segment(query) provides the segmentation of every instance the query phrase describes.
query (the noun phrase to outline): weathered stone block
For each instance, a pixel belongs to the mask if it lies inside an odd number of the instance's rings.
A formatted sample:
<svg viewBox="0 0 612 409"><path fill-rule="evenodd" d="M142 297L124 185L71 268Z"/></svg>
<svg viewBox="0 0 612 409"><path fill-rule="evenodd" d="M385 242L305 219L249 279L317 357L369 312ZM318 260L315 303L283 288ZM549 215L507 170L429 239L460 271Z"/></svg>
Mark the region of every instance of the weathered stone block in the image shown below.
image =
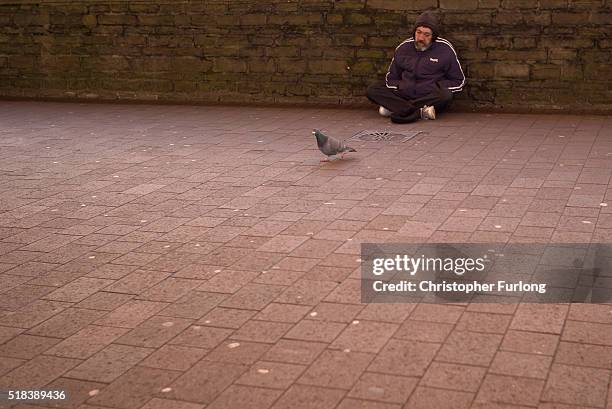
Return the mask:
<svg viewBox="0 0 612 409"><path fill-rule="evenodd" d="M582 66L570 66L565 65L561 66L561 73L558 78L565 80L575 81L576 80L581 80L584 78L584 74Z"/></svg>
<svg viewBox="0 0 612 409"><path fill-rule="evenodd" d="M213 68L213 62L199 58L186 56L184 57L173 57L171 66L173 71L179 72L184 74L189 77L193 78L197 78L199 73L207 72Z"/></svg>
<svg viewBox="0 0 612 409"><path fill-rule="evenodd" d="M593 10L598 8L604 6L605 3L601 3L603 2L599 0L571 0L570 3L570 7L576 9L586 9ZM608 6L609 8L609 3Z"/></svg>
<svg viewBox="0 0 612 409"><path fill-rule="evenodd" d="M283 73L301 73L305 72L307 67L307 63L303 59L289 58L279 58L277 65L277 71Z"/></svg>
<svg viewBox="0 0 612 409"><path fill-rule="evenodd" d="M553 42L548 45L552 46L569 48L582 49L589 49L593 48L594 43L594 39L588 38L565 38L555 43ZM542 42L545 44L547 42Z"/></svg>
<svg viewBox="0 0 612 409"><path fill-rule="evenodd" d="M344 20L342 14L338 13L328 13L325 18L325 23L329 25L338 25L343 24Z"/></svg>
<svg viewBox="0 0 612 409"><path fill-rule="evenodd" d="M520 14L500 11L495 14L494 19L494 25L517 25L522 23L522 17Z"/></svg>
<svg viewBox="0 0 612 409"><path fill-rule="evenodd" d="M348 35L337 35L334 39L337 45L342 46L363 46L365 43L365 38L360 36Z"/></svg>
<svg viewBox="0 0 612 409"><path fill-rule="evenodd" d="M444 10L474 10L478 8L479 0L440 0L440 8Z"/></svg>
<svg viewBox="0 0 612 409"><path fill-rule="evenodd" d="M258 57L260 58L267 57L266 52L267 47L249 47L245 48L241 48L239 51L238 56L241 57Z"/></svg>
<svg viewBox="0 0 612 409"><path fill-rule="evenodd" d="M266 95L274 94L279 95L286 95L287 90L291 88L291 85L286 84L283 78L273 78L268 82L263 85L263 90Z"/></svg>
<svg viewBox="0 0 612 409"><path fill-rule="evenodd" d="M281 38L278 43L283 46L311 47L313 39L318 38L316 35L318 33L313 33L307 38L302 35L297 34L293 33L291 34L284 34ZM329 44L331 44L331 39L327 38Z"/></svg>
<svg viewBox="0 0 612 409"><path fill-rule="evenodd" d="M344 61L340 60L314 60L312 61L308 61L308 68L311 73L318 74L344 74L347 72L347 68L348 64Z"/></svg>
<svg viewBox="0 0 612 409"><path fill-rule="evenodd" d="M362 60L356 62L349 66L349 70L352 74L357 75L362 75L366 74L370 75L374 75L377 71L375 67L373 62L369 60Z"/></svg>
<svg viewBox="0 0 612 409"><path fill-rule="evenodd" d="M280 47L274 47L266 50L266 55L270 56L279 57L296 57L300 55L300 50L298 47L290 46L282 46Z"/></svg>
<svg viewBox="0 0 612 409"><path fill-rule="evenodd" d="M599 90L594 90L587 94L586 97L588 101L594 104L601 104L601 109L602 111L606 110L609 105L610 100L612 100L612 90L605 90L597 89ZM576 103L573 100L572 103Z"/></svg>
<svg viewBox="0 0 612 409"><path fill-rule="evenodd" d="M175 2L160 1L158 0L159 8L159 14L164 15L174 15L185 14L187 9L186 6L186 2L179 2L173 1Z"/></svg>
<svg viewBox="0 0 612 409"><path fill-rule="evenodd" d="M101 25L135 25L137 21L137 17L132 15L116 14L101 14L97 16L97 23Z"/></svg>
<svg viewBox="0 0 612 409"><path fill-rule="evenodd" d="M484 8L482 9L493 8L498 8L500 5L501 0L479 0L478 3L478 8Z"/></svg>
<svg viewBox="0 0 612 409"><path fill-rule="evenodd" d="M249 72L256 73L273 73L277 71L276 64L273 59L262 60L258 59L259 60L248 61L248 68Z"/></svg>
<svg viewBox="0 0 612 409"><path fill-rule="evenodd" d="M13 19L14 24L19 27L34 26L48 26L50 22L50 18L48 12L43 14L16 14Z"/></svg>
<svg viewBox="0 0 612 409"><path fill-rule="evenodd" d="M160 8L159 4L136 3L129 3L128 6L129 11L133 13L155 13L159 12Z"/></svg>
<svg viewBox="0 0 612 409"><path fill-rule="evenodd" d="M179 80L177 81L173 81L173 90L174 92L191 94L198 90L198 82L191 80Z"/></svg>
<svg viewBox="0 0 612 409"><path fill-rule="evenodd" d="M491 25L492 15L490 12L482 12L480 13L472 13L468 14L464 13L457 13L449 14L445 15L444 20L445 25L465 25L484 26Z"/></svg>
<svg viewBox="0 0 612 409"><path fill-rule="evenodd" d="M147 80L143 82L142 87L136 87L136 91L143 91L164 92L171 92L173 89L173 85L171 81L159 80Z"/></svg>
<svg viewBox="0 0 612 409"><path fill-rule="evenodd" d="M84 26L89 27L94 27L98 24L96 15L91 14L87 14L82 17L82 22Z"/></svg>
<svg viewBox="0 0 612 409"><path fill-rule="evenodd" d="M55 78L47 78L41 80L41 84L43 88L48 90L52 92L54 90L61 90L66 89L67 85L67 81L65 79ZM49 94L52 95L54 94Z"/></svg>
<svg viewBox="0 0 612 409"><path fill-rule="evenodd" d="M268 21L269 24L282 25L296 25L294 26L321 24L323 20L322 14L309 13L311 14L297 15L273 15L269 16Z"/></svg>
<svg viewBox="0 0 612 409"><path fill-rule="evenodd" d="M391 37L368 37L367 42L368 46L375 48L375 49L380 48L384 49L385 48L391 48L395 49L405 38L397 36Z"/></svg>
<svg viewBox="0 0 612 409"><path fill-rule="evenodd" d="M308 49L301 50L299 55L303 58L308 61L313 60L318 60L322 58L323 56L324 50L319 48L308 48Z"/></svg>
<svg viewBox="0 0 612 409"><path fill-rule="evenodd" d="M208 46L213 46L217 43L218 36L210 34L196 34L194 37L194 44L197 46L207 47Z"/></svg>
<svg viewBox="0 0 612 409"><path fill-rule="evenodd" d="M88 10L88 6L84 3L74 2L66 2L61 5L61 10L60 12L66 15L80 15L87 14ZM54 6L52 9L57 10ZM34 7L37 8L37 6Z"/></svg>
<svg viewBox="0 0 612 409"><path fill-rule="evenodd" d="M8 64L10 68L21 69L30 72L34 69L35 57L31 55L12 55L8 57Z"/></svg>
<svg viewBox="0 0 612 409"><path fill-rule="evenodd" d="M284 13L297 12L298 10L298 3L296 2L283 1L281 2L276 2L274 5L274 11L278 13Z"/></svg>
<svg viewBox="0 0 612 409"><path fill-rule="evenodd" d="M478 39L478 47L481 49L495 49L502 48L506 49L509 48L511 40L508 36L483 36Z"/></svg>
<svg viewBox="0 0 612 409"><path fill-rule="evenodd" d="M333 8L339 10L357 10L365 8L366 2L366 0L336 0L333 4Z"/></svg>
<svg viewBox="0 0 612 409"><path fill-rule="evenodd" d="M109 6L112 13L126 13L129 11L127 2L110 2Z"/></svg>
<svg viewBox="0 0 612 409"><path fill-rule="evenodd" d="M592 24L600 26L601 25L608 25L608 26L612 25L612 13L610 12L598 11L593 11L590 15L589 19L589 23Z"/></svg>
<svg viewBox="0 0 612 409"><path fill-rule="evenodd" d="M388 31L388 35L397 31L396 27L403 27L408 31L412 31L412 21L410 24L406 24L404 16L402 14L394 13L385 13L383 14L376 14L372 16L373 23L376 25L378 30L380 30L381 34ZM367 34L373 34L371 32Z"/></svg>
<svg viewBox="0 0 612 409"><path fill-rule="evenodd" d="M87 13L94 14L104 13L108 13L111 11L110 6L109 4L90 4L87 9Z"/></svg>
<svg viewBox="0 0 612 409"><path fill-rule="evenodd" d="M545 62L547 58L547 52L543 50L523 51L513 50L492 50L487 54L491 60L501 61L499 60L514 61L524 61Z"/></svg>
<svg viewBox="0 0 612 409"><path fill-rule="evenodd" d="M81 65L81 61L80 57L76 56L67 55L61 56L45 56L40 57L40 69L44 72L69 73L69 75L74 75L80 71Z"/></svg>
<svg viewBox="0 0 612 409"><path fill-rule="evenodd" d="M368 0L367 5L368 8L388 10L394 10L398 11L407 10L423 10L439 6L438 5L436 0L415 0L411 1L399 0Z"/></svg>
<svg viewBox="0 0 612 409"><path fill-rule="evenodd" d="M522 20L525 25L529 27L534 27L534 25L537 30L538 28L537 26L545 27L551 24L551 19L552 13L547 11L534 11L530 12L527 12L523 14Z"/></svg>
<svg viewBox="0 0 612 409"><path fill-rule="evenodd" d="M599 49L591 49L581 50L579 54L581 57L581 61L588 62L602 63L606 63L610 64L612 61L612 51L606 50L597 50Z"/></svg>
<svg viewBox="0 0 612 409"><path fill-rule="evenodd" d="M381 59L389 59L389 62L392 56L387 56L387 54L384 50L368 49L361 48L356 51L356 57L358 58Z"/></svg>
<svg viewBox="0 0 612 409"><path fill-rule="evenodd" d="M195 15L190 15L190 20L192 25L198 27L210 27L210 23L213 18L213 17L207 15L203 15L197 14ZM215 16L214 19L217 23L217 27L219 24L217 21L218 16ZM238 19L234 19L235 22L238 23Z"/></svg>
<svg viewBox="0 0 612 409"><path fill-rule="evenodd" d="M153 15L139 14L137 17L138 24L144 25L161 26L174 26L174 17L171 15Z"/></svg>
<svg viewBox="0 0 612 409"><path fill-rule="evenodd" d="M557 60L572 61L576 60L577 56L577 51L572 49L558 48L550 48L548 51L548 59L552 61L553 60Z"/></svg>
<svg viewBox="0 0 612 409"><path fill-rule="evenodd" d="M612 39L604 39L602 38L597 41L599 48L603 48L601 49L608 48L612 48Z"/></svg>
<svg viewBox="0 0 612 409"><path fill-rule="evenodd" d="M10 83L12 87L19 89L34 89L41 90L42 80L38 78L23 76L11 78Z"/></svg>
<svg viewBox="0 0 612 409"><path fill-rule="evenodd" d="M510 89L497 89L495 102L503 105L516 106L520 105L524 106L527 101L532 101L535 103L543 103L550 102L550 99L548 95L538 90L532 91L522 88L514 88Z"/></svg>
<svg viewBox="0 0 612 409"><path fill-rule="evenodd" d="M471 61L487 61L488 57L487 55L487 51L479 50L461 50L459 54L460 59L463 63Z"/></svg>
<svg viewBox="0 0 612 409"><path fill-rule="evenodd" d="M512 48L517 49L527 49L536 48L537 44L537 38L535 37L514 37L512 40Z"/></svg>
<svg viewBox="0 0 612 409"><path fill-rule="evenodd" d="M332 9L335 0L300 0L300 9L307 11L326 11Z"/></svg>
<svg viewBox="0 0 612 409"><path fill-rule="evenodd" d="M539 0L539 4L541 9L567 9L568 5L568 0Z"/></svg>
<svg viewBox="0 0 612 409"><path fill-rule="evenodd" d="M534 9L538 7L538 3L536 1L530 0L502 0L502 7L506 9L516 10L519 9Z"/></svg>
<svg viewBox="0 0 612 409"><path fill-rule="evenodd" d="M247 77L247 82L242 81L237 84L240 91L244 93L257 94L261 95L265 95L265 91L264 91L266 84L269 84L270 78L260 78L254 79L256 78L248 79Z"/></svg>
<svg viewBox="0 0 612 409"><path fill-rule="evenodd" d="M58 29L56 28L61 27L64 31L67 27L76 26L82 26L82 15L75 15L53 14L49 14L49 24L52 26L58 26L53 28Z"/></svg>
<svg viewBox="0 0 612 409"><path fill-rule="evenodd" d="M353 25L355 26L362 25L367 25L371 24L372 21L369 15L365 14L355 13L351 13L345 16L345 23L349 25Z"/></svg>
<svg viewBox="0 0 612 409"><path fill-rule="evenodd" d="M252 46L267 46L272 47L275 45L276 41L276 37L272 35L258 35L256 34L249 37L249 44Z"/></svg>
<svg viewBox="0 0 612 409"><path fill-rule="evenodd" d="M240 59L224 58L216 58L213 63L213 71L216 72L239 73L247 72L247 66L245 62Z"/></svg>
<svg viewBox="0 0 612 409"><path fill-rule="evenodd" d="M347 47L340 47L336 46L338 47L333 47L322 50L322 54L324 59L328 59L349 60L353 58L355 49Z"/></svg>
<svg viewBox="0 0 612 409"><path fill-rule="evenodd" d="M178 14L174 16L174 23L177 29L182 29L184 28L191 29L191 19L189 15L185 14Z"/></svg>
<svg viewBox="0 0 612 409"><path fill-rule="evenodd" d="M333 46L333 40L330 38L326 36L314 36L309 39L306 49L307 48L317 48L322 49Z"/></svg>
<svg viewBox="0 0 612 409"><path fill-rule="evenodd" d="M475 84L471 81L470 86L468 93L474 99L478 101L492 103L495 99L495 92L484 85L480 84Z"/></svg>
<svg viewBox="0 0 612 409"><path fill-rule="evenodd" d="M586 12L555 12L552 16L552 23L556 25L566 25L575 26L581 24L586 24L589 20L590 14Z"/></svg>
<svg viewBox="0 0 612 409"><path fill-rule="evenodd" d="M529 76L529 66L525 64L517 64L499 63L495 65L495 75L502 78L518 78L527 79Z"/></svg>
<svg viewBox="0 0 612 409"><path fill-rule="evenodd" d="M261 26L265 26L267 20L267 16L264 14L248 14L240 16L239 20L241 25Z"/></svg>
<svg viewBox="0 0 612 409"><path fill-rule="evenodd" d="M476 78L487 79L494 78L495 74L495 64L491 63L471 63L467 68L467 74L471 78Z"/></svg>
<svg viewBox="0 0 612 409"><path fill-rule="evenodd" d="M550 79L559 78L561 74L561 67L557 65L547 64L536 64L531 68L532 78L537 80L546 79Z"/></svg>
<svg viewBox="0 0 612 409"><path fill-rule="evenodd" d="M584 67L584 75L586 79L590 79L602 81L608 81L612 80L612 70L610 70L610 64L594 63L587 63Z"/></svg>

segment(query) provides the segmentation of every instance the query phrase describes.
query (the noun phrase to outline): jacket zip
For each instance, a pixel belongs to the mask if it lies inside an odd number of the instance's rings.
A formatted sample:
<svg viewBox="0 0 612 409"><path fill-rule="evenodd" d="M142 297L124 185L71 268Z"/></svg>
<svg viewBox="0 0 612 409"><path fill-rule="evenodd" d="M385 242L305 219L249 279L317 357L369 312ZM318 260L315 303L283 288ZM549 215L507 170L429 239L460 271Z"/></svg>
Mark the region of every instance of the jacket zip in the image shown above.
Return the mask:
<svg viewBox="0 0 612 409"><path fill-rule="evenodd" d="M418 66L421 60L423 52L417 50L417 59L415 63L414 69L414 73L413 77L414 81L414 90L413 88L412 93L411 97L415 98L416 97L416 93L417 79Z"/></svg>

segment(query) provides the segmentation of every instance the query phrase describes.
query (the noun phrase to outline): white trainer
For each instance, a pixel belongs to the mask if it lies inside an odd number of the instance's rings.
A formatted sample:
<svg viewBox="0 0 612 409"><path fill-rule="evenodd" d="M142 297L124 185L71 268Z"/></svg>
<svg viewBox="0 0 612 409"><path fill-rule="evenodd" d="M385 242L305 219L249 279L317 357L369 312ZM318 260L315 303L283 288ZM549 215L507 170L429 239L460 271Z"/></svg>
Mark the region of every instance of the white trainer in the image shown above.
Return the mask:
<svg viewBox="0 0 612 409"><path fill-rule="evenodd" d="M389 117L392 113L391 111L382 106L380 106L379 109L379 113L380 115L385 117Z"/></svg>
<svg viewBox="0 0 612 409"><path fill-rule="evenodd" d="M436 119L436 114L434 106L425 106L420 110L421 114L421 119L429 120L433 120Z"/></svg>

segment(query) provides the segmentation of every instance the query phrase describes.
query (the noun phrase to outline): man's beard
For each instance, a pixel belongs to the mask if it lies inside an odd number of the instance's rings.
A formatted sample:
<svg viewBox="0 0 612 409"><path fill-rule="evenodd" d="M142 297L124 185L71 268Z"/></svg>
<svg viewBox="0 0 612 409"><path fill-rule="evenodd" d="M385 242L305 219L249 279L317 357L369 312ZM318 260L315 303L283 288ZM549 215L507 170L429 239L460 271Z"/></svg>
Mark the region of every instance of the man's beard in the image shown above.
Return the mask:
<svg viewBox="0 0 612 409"><path fill-rule="evenodd" d="M425 51L428 47L429 49L429 45L425 45L425 43L423 42L417 41L415 44L415 48L419 51Z"/></svg>

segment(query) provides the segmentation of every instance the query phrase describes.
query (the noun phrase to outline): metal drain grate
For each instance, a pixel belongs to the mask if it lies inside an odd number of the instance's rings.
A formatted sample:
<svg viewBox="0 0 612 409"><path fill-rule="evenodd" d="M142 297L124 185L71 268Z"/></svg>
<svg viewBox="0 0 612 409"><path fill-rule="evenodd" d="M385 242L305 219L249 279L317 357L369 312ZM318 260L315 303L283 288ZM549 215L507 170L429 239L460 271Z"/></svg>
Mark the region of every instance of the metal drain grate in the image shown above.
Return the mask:
<svg viewBox="0 0 612 409"><path fill-rule="evenodd" d="M376 142L380 141L399 142L405 142L409 140L422 133L422 131L416 131L404 133L401 133L389 131L376 131L364 130L354 135L349 139L355 139L363 141Z"/></svg>

